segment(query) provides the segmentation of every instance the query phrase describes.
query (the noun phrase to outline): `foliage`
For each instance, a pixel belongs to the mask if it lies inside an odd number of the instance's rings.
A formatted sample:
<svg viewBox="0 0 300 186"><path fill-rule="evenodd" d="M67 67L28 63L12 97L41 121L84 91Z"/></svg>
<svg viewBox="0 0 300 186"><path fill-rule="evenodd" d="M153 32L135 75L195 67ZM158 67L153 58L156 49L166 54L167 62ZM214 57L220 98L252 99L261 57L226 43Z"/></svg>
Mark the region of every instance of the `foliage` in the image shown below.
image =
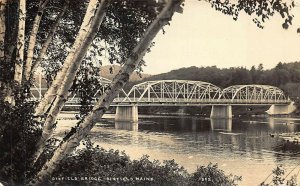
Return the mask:
<svg viewBox="0 0 300 186"><path fill-rule="evenodd" d="M103 60L107 60L112 64L116 63L123 64L142 35L150 24L156 17L158 8L162 7L162 5L157 3L153 0L146 1L134 0L125 0L121 1L117 0L112 0L112 1L106 12L106 15L98 33L92 45L90 46L88 54L83 61L89 61L87 64L99 67L102 65ZM81 4L76 2L70 6L69 12L63 17L63 25L60 26L55 36L54 40L50 46L47 58L43 61L42 66L48 81L51 82L54 78L56 73L61 67L62 63L66 57L67 52L73 42L83 18L76 15L83 15L86 7ZM43 20L45 25L51 23L51 19L48 18L54 15L49 13ZM52 6L60 7L62 3L56 3ZM53 11L55 15L57 11ZM80 70L84 70L83 66ZM86 0L82 0L81 1L86 2Z"/></svg>
<svg viewBox="0 0 300 186"><path fill-rule="evenodd" d="M108 151L98 147L94 147L90 148L78 150L75 154L68 157L59 167L52 177L68 177L93 177L100 178L100 180L90 180L88 184L97 185L117 185L121 184L128 185L128 184L133 185L148 184L159 185L162 183L169 183L169 185L174 185L178 180L182 184L184 179L183 175L185 172L183 168L178 166L174 161L166 161L164 166L157 161L151 162L148 158L148 156L144 156L139 160L131 161L127 155L122 152L112 150ZM86 185L87 181L83 181L79 179L75 181L55 181L51 183L62 185ZM154 178L153 182L152 180L143 181L135 180L135 178L146 178ZM109 180L114 178L123 178L120 180Z"/></svg>
<svg viewBox="0 0 300 186"><path fill-rule="evenodd" d="M297 175L291 176L290 180L289 178L288 180L286 175L285 177L285 171L282 166L278 166L272 171L273 177L271 183L268 184L268 183L263 182L259 185L264 186L270 186L274 185L275 186L280 185L293 186L297 186Z"/></svg>
<svg viewBox="0 0 300 186"><path fill-rule="evenodd" d="M224 185L237 185L237 182L242 180L242 177L230 175L225 175L224 171L223 171L219 169L218 168L217 164L214 164L214 165L210 163L207 167L203 166L198 167L198 168L195 173L192 174L190 179L189 180L189 185L201 185L205 186Z"/></svg>
<svg viewBox="0 0 300 186"><path fill-rule="evenodd" d="M5 51L4 51L6 55L9 54L13 53L13 50L16 45L17 32L16 25L18 22L18 16L14 13L17 11L18 7L18 3L15 1L11 1L11 3L7 6L6 10L6 14L11 15L7 17L6 22L6 29L10 34L5 35L5 40L6 40L3 46L5 47ZM14 74L14 62L6 60L5 61L2 57L0 60L0 82L4 82L7 83L13 78ZM15 57L15 53L13 56Z"/></svg>
<svg viewBox="0 0 300 186"><path fill-rule="evenodd" d="M263 23L272 16L276 13L279 13L284 20L284 22L282 25L283 28L286 29L292 24L293 17L294 16L289 13L289 10L293 8L295 6L295 2L293 0L288 2L280 0L265 1L251 0L247 1L243 0L233 1L227 0L223 1L219 0L209 0L209 3L210 1L212 7L216 10L222 12L223 14L232 16L234 20L237 20L239 15L242 11L249 15L250 16L255 15L255 17L253 21L259 28L263 28Z"/></svg>
<svg viewBox="0 0 300 186"><path fill-rule="evenodd" d="M3 181L12 183L24 183L28 177L29 172L31 168L32 156L36 149L35 146L37 140L41 134L41 124L32 119L32 112L34 104L30 102L25 102L14 107L12 107L6 102L1 101L0 104L1 111L0 114L0 119L1 123L0 128L0 176L1 183Z"/></svg>
<svg viewBox="0 0 300 186"><path fill-rule="evenodd" d="M80 104L79 117L82 118L82 117L87 115L89 111L91 111L93 105L94 97L99 97L102 95L103 91L105 88L105 84L101 83L100 69L91 63L90 61L84 60L80 71L78 71L72 87L70 91L77 95L80 99ZM103 90L101 91L98 90Z"/></svg>
<svg viewBox="0 0 300 186"><path fill-rule="evenodd" d="M198 180L202 176L207 176L216 177L212 180L216 183L227 185L235 185L238 179L232 178L232 176L226 176L223 171L219 170L216 165L209 164L207 167L201 166L196 172L191 175L182 167L181 167L173 160L165 161L161 164L158 160L151 161L148 156L144 156L137 160L132 160L123 152L111 150L107 151L101 148L88 145L87 149L81 149L72 155L66 158L53 175L52 180L47 184L64 185L144 185L201 185L201 181ZM65 180L59 180L59 178L64 178ZM84 180L86 176L88 180ZM74 180L66 180L72 178Z"/></svg>

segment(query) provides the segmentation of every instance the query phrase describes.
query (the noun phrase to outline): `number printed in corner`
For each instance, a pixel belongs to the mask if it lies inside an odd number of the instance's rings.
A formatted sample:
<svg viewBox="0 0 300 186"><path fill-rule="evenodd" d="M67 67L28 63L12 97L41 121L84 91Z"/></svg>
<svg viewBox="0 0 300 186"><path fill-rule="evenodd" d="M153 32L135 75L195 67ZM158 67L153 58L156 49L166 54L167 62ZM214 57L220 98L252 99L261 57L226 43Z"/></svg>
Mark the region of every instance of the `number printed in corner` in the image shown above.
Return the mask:
<svg viewBox="0 0 300 186"><path fill-rule="evenodd" d="M198 181L203 182L211 182L213 180L209 177L203 177L198 179L200 180Z"/></svg>

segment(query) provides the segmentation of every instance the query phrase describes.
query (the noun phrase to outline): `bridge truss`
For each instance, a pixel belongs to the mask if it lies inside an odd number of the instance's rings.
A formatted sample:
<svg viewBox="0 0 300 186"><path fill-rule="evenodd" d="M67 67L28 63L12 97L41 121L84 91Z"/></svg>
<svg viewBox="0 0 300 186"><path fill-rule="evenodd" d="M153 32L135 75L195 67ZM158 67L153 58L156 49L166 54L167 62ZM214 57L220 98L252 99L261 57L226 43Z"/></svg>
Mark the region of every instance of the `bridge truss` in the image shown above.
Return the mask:
<svg viewBox="0 0 300 186"><path fill-rule="evenodd" d="M42 99L43 95L44 95L48 88L46 88L46 80L42 78L42 74L41 73L36 76L33 84L30 90L31 99L34 100L38 100ZM108 79L103 77L101 77L98 79L101 85L102 85L100 89L97 90L93 96L95 102L100 96L101 96L107 87L111 82L112 81ZM68 101L66 103L67 106L71 105L78 104L80 103L80 99L76 92L71 92L68 97ZM123 89L122 92L124 92Z"/></svg>
<svg viewBox="0 0 300 186"><path fill-rule="evenodd" d="M179 105L184 106L189 105L193 106L202 105L264 105L281 104L285 105L291 103L291 100L286 96L282 90L277 87L266 85L236 85L228 87L222 90L222 89L210 83L200 81L178 80L161 80L157 81L149 81L134 85L128 93L127 93L122 89L119 95L113 101L112 106L131 105L135 104L140 106L171 105ZM34 99L37 100L41 99L47 88L42 88L41 81L43 80L40 78L31 89L31 94ZM109 79L101 78L100 83L103 84L102 88L96 91L94 98L95 103L111 82ZM75 93L70 95L66 105L76 106L80 106L80 97Z"/></svg>
<svg viewBox="0 0 300 186"><path fill-rule="evenodd" d="M211 102L219 97L221 93L221 89L218 87L210 83L199 81L175 80L162 80L158 81L150 81L134 85L125 98L118 98L113 102L120 102L124 103L128 102L135 103L181 103L208 102Z"/></svg>
<svg viewBox="0 0 300 186"><path fill-rule="evenodd" d="M108 79L103 77L100 77L99 80L101 87L101 88L96 91L93 96L94 102L96 102L99 97L103 94L107 87L111 84L111 80ZM67 102L65 103L68 104L73 104L80 103L80 99L79 96L77 92L76 92L69 94L69 98Z"/></svg>
<svg viewBox="0 0 300 186"><path fill-rule="evenodd" d="M222 100L230 100L230 102L235 103L282 103L280 102L285 103L290 100L289 99L284 93L282 90L276 87L267 85L236 85L223 89L221 96L219 99Z"/></svg>
<svg viewBox="0 0 300 186"><path fill-rule="evenodd" d="M267 85L237 85L231 86L222 90L222 89L210 83L199 81L177 80L161 80L159 81L150 81L141 83L133 86L126 97L119 97L114 100L114 104L118 105L135 104L142 106L149 105L215 105L262 105L283 104L287 104L292 101L286 96L282 90L276 87Z"/></svg>

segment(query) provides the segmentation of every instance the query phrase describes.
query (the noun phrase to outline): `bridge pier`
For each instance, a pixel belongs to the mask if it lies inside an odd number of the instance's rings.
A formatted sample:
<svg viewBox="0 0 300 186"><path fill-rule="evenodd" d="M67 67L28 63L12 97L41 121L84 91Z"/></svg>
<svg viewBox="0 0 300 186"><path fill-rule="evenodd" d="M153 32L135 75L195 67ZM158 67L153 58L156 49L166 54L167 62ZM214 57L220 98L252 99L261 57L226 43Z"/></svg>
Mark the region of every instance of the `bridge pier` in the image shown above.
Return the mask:
<svg viewBox="0 0 300 186"><path fill-rule="evenodd" d="M230 105L213 105L212 108L210 118L215 119L227 119L232 118L232 106Z"/></svg>
<svg viewBox="0 0 300 186"><path fill-rule="evenodd" d="M270 115L286 115L292 113L294 110L295 112L296 106L295 107L294 102L292 102L288 105L273 105L268 109L270 110L265 111Z"/></svg>
<svg viewBox="0 0 300 186"><path fill-rule="evenodd" d="M116 110L115 121L118 122L138 122L138 107L134 105L130 105L132 106L117 106Z"/></svg>

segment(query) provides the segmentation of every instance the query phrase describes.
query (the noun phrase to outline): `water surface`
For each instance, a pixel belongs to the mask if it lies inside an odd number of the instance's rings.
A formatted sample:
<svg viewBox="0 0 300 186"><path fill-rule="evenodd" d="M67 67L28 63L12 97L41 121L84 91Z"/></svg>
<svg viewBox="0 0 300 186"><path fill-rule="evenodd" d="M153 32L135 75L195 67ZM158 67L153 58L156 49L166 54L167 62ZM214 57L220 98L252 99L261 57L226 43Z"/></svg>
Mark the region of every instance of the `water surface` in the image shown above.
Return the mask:
<svg viewBox="0 0 300 186"><path fill-rule="evenodd" d="M145 116L140 119L138 123L116 123L112 120L100 123L93 129L90 136L93 141L106 149L112 148L124 151L133 159L139 159L143 154L148 154L152 160L156 159L160 160L173 159L178 163L186 168L190 172L195 171L198 165L206 165L210 162L219 164L217 165L228 174L233 174L242 176L243 180L239 185L257 185L266 179L273 169L278 165L283 165L287 172L291 171L300 161L300 146L292 143L286 143L279 139L270 137L270 134L292 132L300 132L300 119L294 118L243 118L228 120L191 117L184 116L180 117ZM67 129L72 122L63 120L59 122L62 127L57 133L61 132ZM298 167L290 175L297 174ZM300 182L300 174L297 181ZM271 176L267 181L271 182Z"/></svg>

